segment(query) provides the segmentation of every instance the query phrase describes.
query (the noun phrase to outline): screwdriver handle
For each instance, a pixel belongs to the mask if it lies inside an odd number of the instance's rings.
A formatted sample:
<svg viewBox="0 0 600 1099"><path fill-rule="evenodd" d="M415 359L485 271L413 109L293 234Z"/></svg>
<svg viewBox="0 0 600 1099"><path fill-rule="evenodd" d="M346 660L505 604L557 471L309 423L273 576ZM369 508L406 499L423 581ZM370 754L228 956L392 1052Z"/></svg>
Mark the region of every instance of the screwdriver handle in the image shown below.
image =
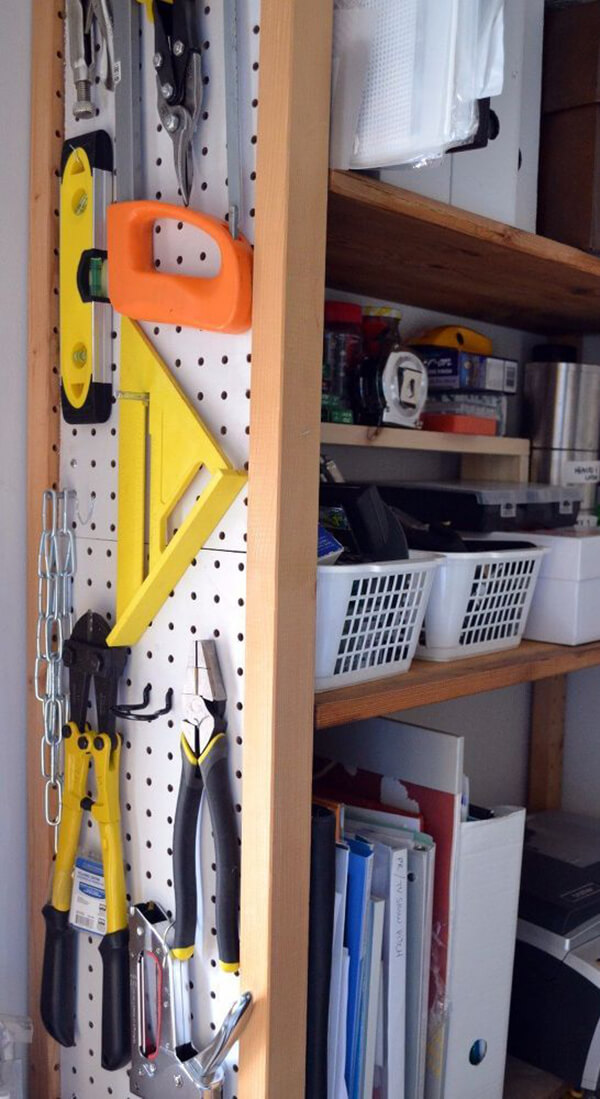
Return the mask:
<svg viewBox="0 0 600 1099"><path fill-rule="evenodd" d="M213 737L199 759L199 765L206 791L215 843L216 881L216 925L219 962L223 971L234 972L239 968L239 904L240 882L240 850L229 777L227 741L225 734L221 733Z"/></svg>
<svg viewBox="0 0 600 1099"><path fill-rule="evenodd" d="M197 912L196 849L197 825L203 786L202 778L197 766L197 761L188 744L186 737L182 733L181 742L182 767L174 825L173 846L173 872L175 899L175 917L172 952L177 959L184 961L193 955L196 934Z"/></svg>

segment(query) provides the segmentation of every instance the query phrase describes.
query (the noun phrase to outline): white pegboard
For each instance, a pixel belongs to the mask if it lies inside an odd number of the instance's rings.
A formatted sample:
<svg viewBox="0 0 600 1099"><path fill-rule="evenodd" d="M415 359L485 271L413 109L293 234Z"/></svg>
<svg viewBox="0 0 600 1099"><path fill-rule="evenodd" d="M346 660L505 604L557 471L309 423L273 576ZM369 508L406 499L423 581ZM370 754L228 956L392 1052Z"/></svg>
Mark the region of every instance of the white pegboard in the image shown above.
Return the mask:
<svg viewBox="0 0 600 1099"><path fill-rule="evenodd" d="M172 876L172 836L180 769L181 692L192 639L215 637L228 696L227 710L232 792L241 824L243 761L246 507L248 494L243 490L133 650L124 673L119 702L140 702L145 684L152 683L151 709L162 706L167 688L175 690L173 711L151 724L136 722L117 723L124 736L121 779L122 830L128 894L132 902L155 900L170 913L174 907ZM77 491L77 570L74 592L75 618L92 608L114 623L117 548L118 434L118 402L108 424L74 427L61 423L60 485ZM143 324L146 333L211 432L236 468L248 468L251 334L231 336L166 325ZM223 57L222 2L200 6L203 47L204 97L203 114L194 142L195 173L190 207L224 218L227 208ZM97 939L79 935L76 1047L61 1052L62 1099L126 1098L130 1095L128 1069L109 1074L100 1066L101 966ZM200 1046L208 1040L239 992L239 978L217 969L214 927L214 857L207 810L201 826L202 916L192 977L193 1036ZM238 0L240 109L243 186L242 232L252 241L253 230L259 51L259 0ZM142 67L144 196L179 204L171 141L160 125L156 107L156 80L152 65L153 29L144 17ZM180 222L158 222L154 233L156 266L165 270L208 275L216 272L215 248L208 238ZM99 109L95 123L76 122L71 114L74 92L68 58L65 71L65 132L68 138L101 127L114 137L114 103L100 84L92 89ZM113 315L113 389L119 388L119 316ZM226 1097L235 1099L237 1066L234 1053L228 1060ZM85 820L81 844L92 851L99 850L95 826ZM172 518L177 527L199 488L193 483Z"/></svg>

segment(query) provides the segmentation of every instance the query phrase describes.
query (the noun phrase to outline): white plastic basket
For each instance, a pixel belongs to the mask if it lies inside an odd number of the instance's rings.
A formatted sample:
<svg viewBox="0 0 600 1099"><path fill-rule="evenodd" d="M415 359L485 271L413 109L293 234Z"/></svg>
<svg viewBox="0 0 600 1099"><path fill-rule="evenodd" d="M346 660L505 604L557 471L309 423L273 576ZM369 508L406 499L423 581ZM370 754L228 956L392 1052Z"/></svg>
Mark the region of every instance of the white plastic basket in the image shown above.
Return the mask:
<svg viewBox="0 0 600 1099"><path fill-rule="evenodd" d="M414 550L408 560L379 564L319 566L317 572L316 688L320 689L375 679L408 670L413 658L430 592L435 570L442 560L438 555Z"/></svg>
<svg viewBox="0 0 600 1099"><path fill-rule="evenodd" d="M549 551L538 548L525 548L520 550L502 550L480 553L444 554L442 564L435 576L417 651L419 658L435 661L443 661L516 647L522 638L542 558Z"/></svg>

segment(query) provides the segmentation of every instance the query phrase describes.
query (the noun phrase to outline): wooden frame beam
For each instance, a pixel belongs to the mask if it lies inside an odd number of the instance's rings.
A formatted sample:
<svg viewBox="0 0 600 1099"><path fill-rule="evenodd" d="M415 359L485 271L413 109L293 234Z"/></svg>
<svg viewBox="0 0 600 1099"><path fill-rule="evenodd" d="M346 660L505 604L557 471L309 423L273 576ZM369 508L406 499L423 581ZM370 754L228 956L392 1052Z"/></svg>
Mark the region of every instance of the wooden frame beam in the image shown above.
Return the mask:
<svg viewBox="0 0 600 1099"><path fill-rule="evenodd" d="M41 493L58 482L59 394L58 363L58 176L63 138L63 0L32 0L32 60L28 352L28 534L27 557L28 689L28 836L31 866L35 868L29 879L29 1008L34 1027L30 1060L29 1099L60 1099L59 1049L44 1030L39 1013L39 998L45 930L40 910L47 899L47 887L53 853L51 831L45 823L43 811L43 781L40 775L40 740L42 729L40 704L35 698L32 679L35 655L37 610L37 557L41 526Z"/></svg>
<svg viewBox="0 0 600 1099"><path fill-rule="evenodd" d="M250 457L242 875L242 983L255 997L254 1010L241 1044L239 1094L241 1099L304 1099L304 1089L314 669L314 650L320 401L326 222L332 7L319 0L262 0L258 143Z"/></svg>
<svg viewBox="0 0 600 1099"><path fill-rule="evenodd" d="M533 811L561 808L564 736L565 730L567 675L557 675L534 684L532 694L529 766L528 810Z"/></svg>

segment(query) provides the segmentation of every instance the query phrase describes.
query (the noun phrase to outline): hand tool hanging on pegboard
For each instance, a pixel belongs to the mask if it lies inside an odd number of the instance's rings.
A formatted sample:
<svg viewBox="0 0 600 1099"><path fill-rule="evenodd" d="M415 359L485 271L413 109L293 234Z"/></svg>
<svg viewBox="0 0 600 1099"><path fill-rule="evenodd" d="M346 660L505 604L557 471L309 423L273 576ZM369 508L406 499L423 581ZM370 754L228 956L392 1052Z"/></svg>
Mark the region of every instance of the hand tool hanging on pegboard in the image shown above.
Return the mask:
<svg viewBox="0 0 600 1099"><path fill-rule="evenodd" d="M193 642L182 695L185 729L181 736L182 768L173 835L173 871L176 913L173 925L155 903L136 905L130 913L132 1050L131 1091L145 1099L165 1099L173 1085L182 1097L204 1095L222 1099L224 1078L223 1061L246 1021L252 997L247 992L239 998L209 1046L199 1053L193 1042L189 966L194 953L197 927L198 889L196 870L201 800L206 791L215 846L216 883L215 918L219 963L226 972L235 972L239 964L239 901L240 851L229 779L225 713L226 694L214 640Z"/></svg>
<svg viewBox="0 0 600 1099"><path fill-rule="evenodd" d="M196 934L198 883L196 877L196 853L198 826L202 794L206 793L215 847L216 881L215 917L219 963L224 972L235 972L239 965L239 916L240 852L229 778L225 713L226 694L214 640L193 641L183 694L184 729L181 735L182 771L174 826L173 857L176 912L172 948L174 957L186 964L193 955Z"/></svg>
<svg viewBox="0 0 600 1099"><path fill-rule="evenodd" d="M196 327L226 333L242 333L250 327L252 296L252 247L239 232L232 236L226 222L207 214L155 200L142 200L139 185L140 149L136 139L140 124L131 120L132 89L130 75L136 73L139 53L139 36L130 0L114 0L116 59L115 100L117 127L116 154L116 201L109 208L107 218L106 292L116 311L134 319ZM155 52L167 63L167 46L174 80L175 62L181 61L184 68L183 76L173 87L172 104L188 111L184 122L170 123L183 199L191 186L193 128L200 109L198 82L200 58L190 5L197 11L191 0L173 0L173 5L162 5L156 27L165 29L165 8L173 8L168 20L171 27L181 27L188 41L165 34ZM220 269L217 275L207 278L157 271L153 254L153 233L155 222L160 219L168 219L194 227L210 236L220 251ZM121 105L127 125L126 135L121 134ZM166 127L168 97L164 96L163 113ZM158 90L163 87L170 92L170 80L164 80ZM174 97L183 94L184 102L175 104ZM239 148L239 137L230 144ZM179 43L184 47L179 58ZM133 102L137 99L134 85Z"/></svg>
<svg viewBox="0 0 600 1099"><path fill-rule="evenodd" d="M102 285L102 268L106 245L106 210L112 198L113 147L107 132L99 130L67 140L63 146L61 162L59 274L60 284L60 363L62 412L67 424L104 423L110 418L112 400L111 359L112 312Z"/></svg>
<svg viewBox="0 0 600 1099"><path fill-rule="evenodd" d="M193 138L200 116L203 99L203 87L200 30L200 7L197 0L174 0L170 3L154 0L152 11L154 23L154 48L153 63L157 76L157 102L160 121L172 141L177 181L185 206L189 205L193 176Z"/></svg>
<svg viewBox="0 0 600 1099"><path fill-rule="evenodd" d="M61 160L59 276L60 282L60 364L62 413L67 423L104 423L110 416L112 399L111 362L112 313L99 278L99 258L106 249L106 209L112 198L113 149L109 134L99 130L73 137L64 143ZM112 14L107 0L66 0L66 14L70 64L76 92L73 114L77 121L94 118L96 112L91 93L97 75L108 91L113 91L115 74ZM91 271L91 278L82 283L80 272L83 255Z"/></svg>
<svg viewBox="0 0 600 1099"><path fill-rule="evenodd" d="M246 473L234 470L142 330L127 318L121 318L120 419L118 476L119 492L117 571L117 619L108 639L108 645L136 644L195 556L247 481ZM211 476L173 535L168 538L168 523L174 508L202 466Z"/></svg>
<svg viewBox="0 0 600 1099"><path fill-rule="evenodd" d="M182 1007L180 982L174 970L175 962L168 944L171 923L163 910L154 901L132 907L130 914L130 940L132 1045L131 1091L142 1099L168 1099L171 1095L186 1099L224 1099L224 1062L233 1045L237 1042L249 1018L252 996L246 991L235 1002L209 1045L199 1052L189 1040L183 1041L180 1019Z"/></svg>
<svg viewBox="0 0 600 1099"><path fill-rule="evenodd" d="M66 0L66 16L67 20L70 63L76 92L73 114L77 120L93 118L96 113L91 94L96 75L108 91L114 90L114 43L112 17L109 0Z"/></svg>
<svg viewBox="0 0 600 1099"><path fill-rule="evenodd" d="M103 965L101 1058L104 1069L117 1070L130 1060L129 975L127 905L120 827L119 773L122 738L116 731L112 710L116 703L119 680L127 660L127 649L107 647L108 624L101 616L89 611L75 625L71 638L65 643L63 659L69 670L71 719L64 731L65 773L62 814L50 902L43 909L46 928L41 997L41 1016L47 1030L60 1044L67 1047L75 1044L76 933L69 921L75 864L84 810L89 812L99 827L106 899L105 931L99 947ZM90 724L88 706L92 681L94 685L97 718L95 730ZM94 769L97 790L93 798L88 791L89 769Z"/></svg>

